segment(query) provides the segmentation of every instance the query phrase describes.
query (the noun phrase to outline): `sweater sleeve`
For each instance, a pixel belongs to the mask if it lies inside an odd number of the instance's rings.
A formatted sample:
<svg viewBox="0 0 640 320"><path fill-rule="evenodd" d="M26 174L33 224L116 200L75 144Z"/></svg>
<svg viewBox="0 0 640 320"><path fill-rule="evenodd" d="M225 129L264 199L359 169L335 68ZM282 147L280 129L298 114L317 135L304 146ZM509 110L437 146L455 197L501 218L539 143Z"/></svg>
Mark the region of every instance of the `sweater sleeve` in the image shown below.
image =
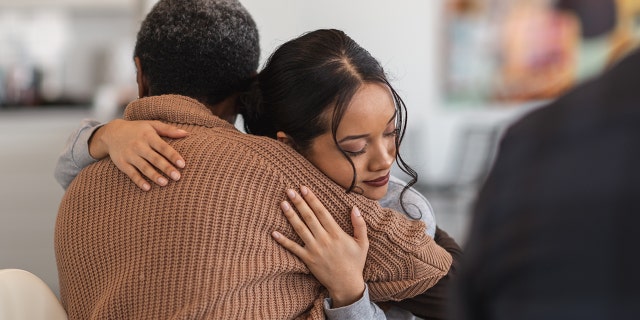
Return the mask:
<svg viewBox="0 0 640 320"><path fill-rule="evenodd" d="M387 208L403 213L408 217L415 220L420 219L426 224L426 232L430 237L434 237L436 228L436 220L432 206L426 198L419 192L415 188L411 187L403 194L404 187L408 184L406 182L394 176L391 176L389 182L388 190L384 197L379 200L380 206Z"/></svg>
<svg viewBox="0 0 640 320"><path fill-rule="evenodd" d="M70 135L62 152L59 157L55 168L54 175L58 183L66 190L69 185L82 169L97 161L90 156L88 145L88 141L93 134L102 124L95 120L86 119L81 122L79 127Z"/></svg>
<svg viewBox="0 0 640 320"><path fill-rule="evenodd" d="M372 301L396 301L416 296L437 284L447 273L452 263L452 256L425 233L425 224L421 221L413 221L407 219L399 213L388 209L383 209L375 205L368 205L367 201L360 199L362 203L355 203L364 212L363 216L367 222L370 245L369 253L364 272L365 279L368 283Z"/></svg>
<svg viewBox="0 0 640 320"><path fill-rule="evenodd" d="M435 241L449 252L453 258L453 262L446 276L438 281L436 285L425 292L415 297L403 300L394 304L398 307L411 312L417 316L425 319L436 320L445 320L452 317L449 313L451 290L457 278L457 266L463 254L462 250L455 240L438 227L435 234Z"/></svg>

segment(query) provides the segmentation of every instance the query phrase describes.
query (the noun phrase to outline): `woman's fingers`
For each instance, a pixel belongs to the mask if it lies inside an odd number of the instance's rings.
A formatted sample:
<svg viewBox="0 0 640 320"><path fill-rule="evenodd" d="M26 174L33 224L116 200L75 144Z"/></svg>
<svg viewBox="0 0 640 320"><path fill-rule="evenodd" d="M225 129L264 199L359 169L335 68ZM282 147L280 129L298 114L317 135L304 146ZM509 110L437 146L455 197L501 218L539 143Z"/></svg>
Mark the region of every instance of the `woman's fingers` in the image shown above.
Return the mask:
<svg viewBox="0 0 640 320"><path fill-rule="evenodd" d="M334 234L342 230L335 220L325 207L315 195L309 188L305 186L301 186L300 191L304 199L314 214L314 218L318 220L324 228L323 229L332 234Z"/></svg>
<svg viewBox="0 0 640 320"><path fill-rule="evenodd" d="M139 142L134 141L131 146L121 149L113 149L110 156L115 165L128 176L137 185L146 191L150 189L145 187L143 180L145 179L140 175L143 175L156 184L160 186L167 185L168 181L163 175L159 173L154 165L152 165L144 158L151 158L155 152L148 146L146 142L139 141ZM156 163L160 162L156 158ZM168 163L165 158L165 163Z"/></svg>
<svg viewBox="0 0 640 320"><path fill-rule="evenodd" d="M305 244L311 244L314 240L314 236L307 226L304 221L302 221L296 212L286 200L281 203L281 208L285 216L295 231Z"/></svg>
<svg viewBox="0 0 640 320"><path fill-rule="evenodd" d="M304 248L295 242L287 238L287 237L276 231L272 232L272 237L283 247L291 252L305 262L307 257L306 253Z"/></svg>
<svg viewBox="0 0 640 320"><path fill-rule="evenodd" d="M185 162L181 155L165 141L156 136L152 142L151 147L159 153L163 157L169 160L171 163L180 168L184 168ZM186 131L170 125L157 121L152 121L150 124L159 136L167 137L176 139L186 137L189 133ZM162 170L170 176L171 176L169 172ZM157 166L159 168L163 168L158 166Z"/></svg>
<svg viewBox="0 0 640 320"><path fill-rule="evenodd" d="M354 206L351 212L351 219L354 230L354 239L360 244L362 248L368 250L369 243L368 239L367 230L366 224L364 219L362 216L361 212L358 208Z"/></svg>
<svg viewBox="0 0 640 320"><path fill-rule="evenodd" d="M160 136L172 138L182 138L187 136L190 133L184 130L183 130L171 125L158 121L151 121L150 124Z"/></svg>
<svg viewBox="0 0 640 320"><path fill-rule="evenodd" d="M351 213L351 219L354 231L354 237L350 236L341 229L326 210L307 188L300 188L304 198L291 190L287 190L288 196L300 212L300 217L296 212L286 201L282 203L282 210L295 231L304 242L304 247L274 231L271 235L278 243L301 259L313 274L327 289L331 298L339 305L347 305L357 300L362 294L364 287L363 271L369 246L366 224L358 208L354 207ZM314 211L326 220L328 225L336 225L337 230L333 233L326 232L322 224L315 217Z"/></svg>
<svg viewBox="0 0 640 320"><path fill-rule="evenodd" d="M169 182L167 178L163 175L158 172L155 164L150 164L147 160L142 157L136 156L137 157L132 157L130 163L137 168L137 170L145 176L151 181L160 186L166 186Z"/></svg>
<svg viewBox="0 0 640 320"><path fill-rule="evenodd" d="M185 167L185 161L175 149L162 139L160 135L175 138L181 138L189 134L188 132L158 121L130 121L118 120L105 125L101 139L107 147L108 153L116 166L128 176L142 189L146 191L150 189L150 184L144 180L144 176L159 186L164 186L168 184L168 178L178 181L182 176L176 167L181 168Z"/></svg>
<svg viewBox="0 0 640 320"><path fill-rule="evenodd" d="M149 146L147 146L142 150L140 155L154 167L160 170L167 176L176 181L180 179L181 176L177 168L172 164L177 162L184 166L184 162L178 153L165 141L157 136L149 140ZM171 160L172 158L177 160Z"/></svg>
<svg viewBox="0 0 640 320"><path fill-rule="evenodd" d="M119 170L120 170L126 174L138 187L144 191L146 191L150 190L151 186L135 167L129 164L125 163L125 164L121 166L116 164ZM114 164L116 163L114 160Z"/></svg>
<svg viewBox="0 0 640 320"><path fill-rule="evenodd" d="M298 211L300 215L308 227L309 230L316 236L321 236L326 234L325 228L323 226L318 220L316 214L304 199L298 193L291 189L287 190L287 195Z"/></svg>

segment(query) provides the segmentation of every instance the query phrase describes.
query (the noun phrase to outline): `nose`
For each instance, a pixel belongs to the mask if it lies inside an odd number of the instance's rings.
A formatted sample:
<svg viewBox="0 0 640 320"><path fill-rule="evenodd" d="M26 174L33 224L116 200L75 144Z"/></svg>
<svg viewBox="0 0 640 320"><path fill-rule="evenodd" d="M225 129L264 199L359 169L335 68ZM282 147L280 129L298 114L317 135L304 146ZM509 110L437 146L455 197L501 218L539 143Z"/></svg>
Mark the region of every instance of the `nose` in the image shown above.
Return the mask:
<svg viewBox="0 0 640 320"><path fill-rule="evenodd" d="M395 160L396 152L395 142L389 141L382 141L376 144L375 150L373 152L372 157L370 161L370 170L374 172L377 171L388 170L393 164Z"/></svg>

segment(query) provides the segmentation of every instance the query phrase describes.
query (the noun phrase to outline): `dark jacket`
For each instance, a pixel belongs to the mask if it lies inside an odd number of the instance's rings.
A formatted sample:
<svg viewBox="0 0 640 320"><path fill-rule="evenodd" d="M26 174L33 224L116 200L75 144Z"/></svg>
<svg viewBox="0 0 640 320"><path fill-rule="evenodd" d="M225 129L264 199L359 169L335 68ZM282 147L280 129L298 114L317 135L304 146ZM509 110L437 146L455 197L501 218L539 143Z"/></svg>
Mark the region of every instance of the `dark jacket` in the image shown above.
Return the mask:
<svg viewBox="0 0 640 320"><path fill-rule="evenodd" d="M640 52L636 51L598 78L585 83L549 105L530 114L511 127L503 138L497 159L476 204L471 230L460 269L452 311L456 313L456 319L640 319L640 245L640 75Z"/></svg>

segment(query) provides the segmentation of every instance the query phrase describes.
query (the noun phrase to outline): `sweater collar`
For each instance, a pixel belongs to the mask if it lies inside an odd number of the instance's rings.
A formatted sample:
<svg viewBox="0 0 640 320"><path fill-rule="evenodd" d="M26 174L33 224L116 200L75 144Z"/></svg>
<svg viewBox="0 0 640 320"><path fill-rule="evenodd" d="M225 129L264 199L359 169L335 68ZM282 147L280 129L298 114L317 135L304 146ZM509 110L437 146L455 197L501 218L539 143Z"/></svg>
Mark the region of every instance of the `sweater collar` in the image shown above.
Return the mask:
<svg viewBox="0 0 640 320"><path fill-rule="evenodd" d="M157 120L174 123L181 124L202 126L211 128L216 127L226 127L233 128L234 126L228 122L214 115L206 106L194 99L185 96L177 95L160 95L140 98L130 103L126 108L124 114L124 119L129 120Z"/></svg>

